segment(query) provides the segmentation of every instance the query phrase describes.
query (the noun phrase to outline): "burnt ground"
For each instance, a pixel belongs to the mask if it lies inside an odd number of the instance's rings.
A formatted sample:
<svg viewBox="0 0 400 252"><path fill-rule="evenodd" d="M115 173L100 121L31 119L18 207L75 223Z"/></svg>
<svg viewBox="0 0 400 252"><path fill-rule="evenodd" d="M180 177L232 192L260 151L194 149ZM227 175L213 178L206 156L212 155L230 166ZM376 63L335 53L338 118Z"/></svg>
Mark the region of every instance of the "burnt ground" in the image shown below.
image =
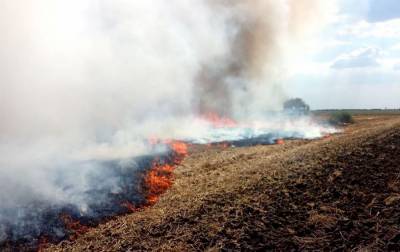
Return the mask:
<svg viewBox="0 0 400 252"><path fill-rule="evenodd" d="M289 141L282 145L222 149L218 148L205 149L197 148L175 171L175 181L173 187L154 206L129 215L119 217L91 230L74 241L67 241L47 249L51 251L125 251L148 250L190 251L247 250L375 250L400 250L400 117L380 116L358 117L355 124L345 128L343 133L315 141Z"/></svg>

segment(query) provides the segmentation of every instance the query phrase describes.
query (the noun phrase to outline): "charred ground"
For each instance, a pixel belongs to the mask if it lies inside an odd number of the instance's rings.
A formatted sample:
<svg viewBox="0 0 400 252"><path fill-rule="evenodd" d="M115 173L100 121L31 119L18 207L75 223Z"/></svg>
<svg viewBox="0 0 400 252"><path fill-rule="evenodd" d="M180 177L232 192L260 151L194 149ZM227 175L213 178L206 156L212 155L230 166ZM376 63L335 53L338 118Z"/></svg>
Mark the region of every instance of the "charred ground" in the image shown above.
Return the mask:
<svg viewBox="0 0 400 252"><path fill-rule="evenodd" d="M218 148L204 149L200 147L192 148L192 154L176 169L174 186L154 206L126 216L122 216L92 229L74 241L66 242L50 247L48 251L113 251L146 250L254 250L277 249L281 250L300 249L349 249L400 250L400 118L393 116L362 116L357 118L355 124L346 128L343 133L316 141L289 141L282 145L222 149Z"/></svg>

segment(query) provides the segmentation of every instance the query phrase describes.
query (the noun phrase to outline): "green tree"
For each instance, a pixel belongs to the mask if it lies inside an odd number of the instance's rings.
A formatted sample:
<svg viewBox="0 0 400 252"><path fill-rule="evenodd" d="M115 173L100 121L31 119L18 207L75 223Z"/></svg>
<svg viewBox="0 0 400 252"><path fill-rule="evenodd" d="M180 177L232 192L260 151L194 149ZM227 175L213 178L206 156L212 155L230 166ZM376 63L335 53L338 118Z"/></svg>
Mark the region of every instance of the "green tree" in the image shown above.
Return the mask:
<svg viewBox="0 0 400 252"><path fill-rule="evenodd" d="M310 106L304 102L301 98L293 98L284 102L283 107L284 111L291 113L298 114L308 114L310 110Z"/></svg>

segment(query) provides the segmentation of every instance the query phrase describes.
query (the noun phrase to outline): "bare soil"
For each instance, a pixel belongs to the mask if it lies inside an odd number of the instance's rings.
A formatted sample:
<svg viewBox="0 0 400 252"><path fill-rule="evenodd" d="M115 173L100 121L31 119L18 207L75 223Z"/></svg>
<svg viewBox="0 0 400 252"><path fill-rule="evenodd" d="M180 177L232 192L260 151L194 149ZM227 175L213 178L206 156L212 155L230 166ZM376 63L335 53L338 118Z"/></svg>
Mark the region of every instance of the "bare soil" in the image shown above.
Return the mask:
<svg viewBox="0 0 400 252"><path fill-rule="evenodd" d="M400 117L392 116L363 115L356 118L356 123L345 127L343 133L324 139L311 141L299 140L288 141L281 145L259 146L239 148L215 148L193 147L191 153L175 171L174 185L160 199L154 206L110 221L90 230L75 240L48 247L48 251L135 251L139 250L170 251L267 250L383 250L400 251Z"/></svg>

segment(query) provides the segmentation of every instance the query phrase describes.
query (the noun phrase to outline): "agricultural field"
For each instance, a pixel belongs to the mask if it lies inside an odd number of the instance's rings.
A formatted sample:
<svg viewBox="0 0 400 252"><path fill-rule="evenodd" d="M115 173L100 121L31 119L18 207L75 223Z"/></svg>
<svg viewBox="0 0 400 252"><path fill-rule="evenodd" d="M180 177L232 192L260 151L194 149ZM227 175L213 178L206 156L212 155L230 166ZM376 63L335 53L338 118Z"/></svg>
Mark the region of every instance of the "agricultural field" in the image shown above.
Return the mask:
<svg viewBox="0 0 400 252"><path fill-rule="evenodd" d="M279 144L236 148L220 146L190 146L190 153L174 171L173 185L159 200L156 204L116 218L89 230L72 241L67 241L42 249L49 251L109 251L160 250L175 251L259 250L274 249L282 250L343 249L400 250L400 116L369 114L354 116L355 123L341 128L341 132L316 140L287 140Z"/></svg>
<svg viewBox="0 0 400 252"><path fill-rule="evenodd" d="M110 1L0 0L0 192L0 252L89 251L348 251L400 251L400 0L284 0Z"/></svg>

